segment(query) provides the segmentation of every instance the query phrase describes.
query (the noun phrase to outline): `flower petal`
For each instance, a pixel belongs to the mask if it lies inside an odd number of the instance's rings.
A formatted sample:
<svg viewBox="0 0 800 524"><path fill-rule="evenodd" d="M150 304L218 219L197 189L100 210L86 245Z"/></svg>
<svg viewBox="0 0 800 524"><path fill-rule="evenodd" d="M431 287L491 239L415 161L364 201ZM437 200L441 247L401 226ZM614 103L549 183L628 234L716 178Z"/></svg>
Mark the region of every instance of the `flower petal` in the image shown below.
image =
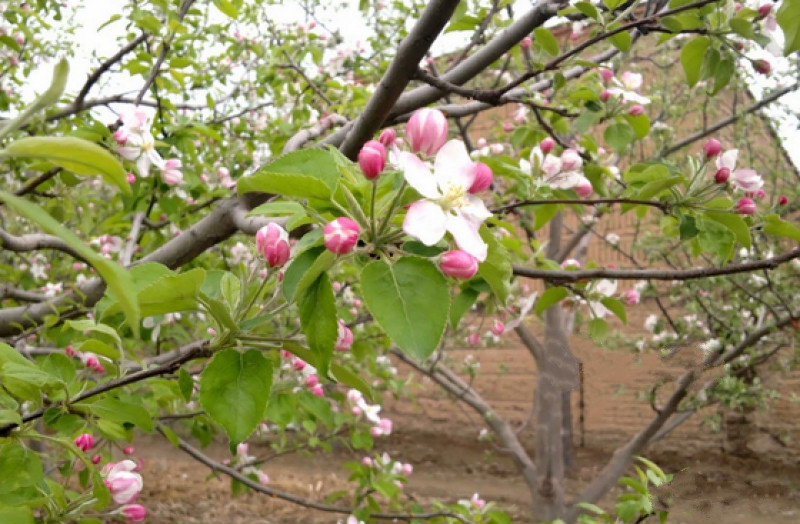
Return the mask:
<svg viewBox="0 0 800 524"><path fill-rule="evenodd" d="M460 214L447 216L446 229L451 233L460 249L467 252L481 262L485 261L487 256L488 248L487 244L482 239L478 231L479 226L474 224L466 217Z"/></svg>
<svg viewBox="0 0 800 524"><path fill-rule="evenodd" d="M477 227L488 218L492 216L492 214L486 207L483 201L478 197L474 195L467 195L466 198L469 204L460 209L461 214Z"/></svg>
<svg viewBox="0 0 800 524"><path fill-rule="evenodd" d="M459 140L450 140L440 149L436 156L434 166L434 175L439 188L443 188L450 184L467 189L471 187L474 181L476 174L472 161L463 142Z"/></svg>
<svg viewBox="0 0 800 524"><path fill-rule="evenodd" d="M400 155L398 160L404 173L404 176L409 185L423 196L427 198L435 199L441 196L437 188L436 181L429 169L416 155L403 151Z"/></svg>
<svg viewBox="0 0 800 524"><path fill-rule="evenodd" d="M421 200L412 204L409 208L403 223L403 229L405 233L417 239L426 245L430 246L436 244L444 236L446 229L446 217L445 213L440 206L433 202L426 200Z"/></svg>
<svg viewBox="0 0 800 524"><path fill-rule="evenodd" d="M726 151L721 155L717 158L716 164L718 169L725 167L732 171L735 169L736 164L738 156L738 149L733 149Z"/></svg>

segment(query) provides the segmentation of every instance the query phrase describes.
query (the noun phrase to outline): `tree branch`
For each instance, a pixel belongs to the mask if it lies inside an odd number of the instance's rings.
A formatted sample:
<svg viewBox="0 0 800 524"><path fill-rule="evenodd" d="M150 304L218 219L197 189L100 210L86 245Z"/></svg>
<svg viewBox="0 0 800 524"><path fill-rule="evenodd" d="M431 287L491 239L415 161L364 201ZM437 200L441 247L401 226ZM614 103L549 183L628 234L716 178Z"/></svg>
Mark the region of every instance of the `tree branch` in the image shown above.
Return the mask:
<svg viewBox="0 0 800 524"><path fill-rule="evenodd" d="M105 61L96 69L92 73L87 79L81 90L73 102L72 107L75 112L79 111L83 108L83 104L91 88L95 85L102 75L110 69L113 65L119 61L126 55L147 39L148 33L144 33L132 40L112 56Z"/></svg>

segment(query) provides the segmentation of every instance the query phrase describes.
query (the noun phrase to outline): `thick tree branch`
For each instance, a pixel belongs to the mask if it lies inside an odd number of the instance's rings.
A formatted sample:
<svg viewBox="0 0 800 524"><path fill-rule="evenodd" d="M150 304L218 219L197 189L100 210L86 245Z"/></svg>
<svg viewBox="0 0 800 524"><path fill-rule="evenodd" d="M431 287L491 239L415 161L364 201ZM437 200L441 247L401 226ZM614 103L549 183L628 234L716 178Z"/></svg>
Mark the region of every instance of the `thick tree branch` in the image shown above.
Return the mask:
<svg viewBox="0 0 800 524"><path fill-rule="evenodd" d="M65 242L58 237L52 235L41 233L24 234L19 236L12 235L4 230L0 229L0 248L11 251L18 252L27 252L47 249L59 251L68 254L77 259L86 262L84 258Z"/></svg>
<svg viewBox="0 0 800 524"><path fill-rule="evenodd" d="M340 148L341 152L351 159L355 158L361 146L379 130L392 108L398 100L413 76L417 66L424 57L449 20L460 0L434 0L427 5L416 24L405 39L401 42L397 54L381 80L366 107L347 134Z"/></svg>

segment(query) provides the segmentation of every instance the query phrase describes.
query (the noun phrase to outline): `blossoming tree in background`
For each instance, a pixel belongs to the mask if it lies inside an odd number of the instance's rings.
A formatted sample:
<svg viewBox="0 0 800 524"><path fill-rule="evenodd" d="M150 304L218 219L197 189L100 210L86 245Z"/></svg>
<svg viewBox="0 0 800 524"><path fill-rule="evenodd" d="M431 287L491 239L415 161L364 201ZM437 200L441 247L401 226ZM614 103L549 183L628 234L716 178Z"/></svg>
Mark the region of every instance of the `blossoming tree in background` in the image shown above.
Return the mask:
<svg viewBox="0 0 800 524"><path fill-rule="evenodd" d="M240 0L129 2L107 23L121 34L117 50L104 50L79 90L65 91L69 71L71 6L46 0L4 7L0 21L2 141L0 338L0 521L95 523L118 515L137 523L147 515L145 502L136 500L148 477L128 443L136 432L159 433L176 447L234 481L234 492L249 489L358 522L390 519L505 523L509 516L478 496L426 509L402 492L414 466L373 450L376 439L391 438L394 422L382 413L381 394L406 392L388 357L406 362L477 411L513 459L530 491L533 520L606 521L611 516L594 505L638 459L637 474L613 511L624 521L639 521L656 512L647 488L668 478L657 466L636 456L710 402L737 402L759 393L745 371L794 343L793 260L800 257L800 231L789 217L796 208L796 190L786 173L757 161L746 140L718 139L725 130L798 86L784 85L683 137L676 123L772 68L761 48L795 60L800 43L800 4L794 0L752 8L722 0L536 2L523 7L502 1L360 2L359 13L370 32L365 42L351 43L317 19L342 6L306 2L303 23L277 23L278 4ZM662 314L647 323L652 337L618 333L621 346L668 351L699 344L704 357L673 384L658 409L573 501L565 497L565 472L570 462L570 394L578 383L578 365L567 338L578 330L602 345L610 339L608 317L626 321L626 309L651 300ZM498 338L514 330L536 362L533 459L516 431L457 373L446 355L455 343L481 344L477 303ZM262 458L249 455L248 440L261 438L281 452L305 448L323 452L339 441L364 456L350 465L353 490L319 502L274 489ZM652 49L679 62L682 83L657 86L637 70L636 50ZM488 137L473 141L472 117L512 104L517 108ZM625 267L599 267L585 255L593 235L625 254ZM634 213L645 234L622 244L619 232L601 233L605 217ZM431 44L443 33L463 32L463 44L443 57L430 57ZM231 443L228 463L215 462L200 450L220 433ZM53 82L47 89L26 81L34 65L53 64ZM548 22L559 18L574 29L565 39ZM118 76L137 89L112 91ZM705 372L721 367L725 373L706 379ZM543 286L537 294L527 287L532 279ZM620 281L643 282L623 291Z"/></svg>

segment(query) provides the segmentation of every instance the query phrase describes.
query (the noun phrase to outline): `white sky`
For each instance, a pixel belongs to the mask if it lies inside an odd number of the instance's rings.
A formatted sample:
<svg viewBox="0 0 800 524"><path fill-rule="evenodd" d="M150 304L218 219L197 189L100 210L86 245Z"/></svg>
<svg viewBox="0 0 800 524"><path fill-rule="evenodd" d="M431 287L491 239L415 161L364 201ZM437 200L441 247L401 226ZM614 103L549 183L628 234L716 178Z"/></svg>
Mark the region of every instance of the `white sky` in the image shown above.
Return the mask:
<svg viewBox="0 0 800 524"><path fill-rule="evenodd" d="M77 93L89 72L98 62L92 58L93 52L99 52L101 57L109 56L116 45L110 47L109 42L114 42L125 29L126 20L122 19L98 30L112 15L120 11L125 2L121 0L83 0L75 18L84 24L78 31L76 56L70 59L71 72L67 88L68 92ZM782 97L779 104L773 104L767 110L767 114L776 122L778 131L795 165L800 167L800 93L795 92ZM344 9L322 21L330 28L347 27L342 33L348 42L365 41L369 30L365 24L353 24L348 22L359 17L358 0L340 0L340 6L344 4ZM750 86L755 96L760 98L767 88L794 82L787 59L775 57L766 52L753 53L753 57L769 59L773 66L773 74L768 78L756 76ZM271 12L277 22L291 23L306 18L303 11L295 2L287 1L276 7ZM456 32L442 35L434 45L431 51L435 54L451 51L464 43L464 33ZM141 81L137 79L132 81L117 77L107 94L136 90ZM32 74L31 85L45 86L49 84L50 66L36 71ZM515 12L520 13L531 6L529 1L517 0ZM219 17L225 16L213 9ZM93 91L94 96L100 91Z"/></svg>

